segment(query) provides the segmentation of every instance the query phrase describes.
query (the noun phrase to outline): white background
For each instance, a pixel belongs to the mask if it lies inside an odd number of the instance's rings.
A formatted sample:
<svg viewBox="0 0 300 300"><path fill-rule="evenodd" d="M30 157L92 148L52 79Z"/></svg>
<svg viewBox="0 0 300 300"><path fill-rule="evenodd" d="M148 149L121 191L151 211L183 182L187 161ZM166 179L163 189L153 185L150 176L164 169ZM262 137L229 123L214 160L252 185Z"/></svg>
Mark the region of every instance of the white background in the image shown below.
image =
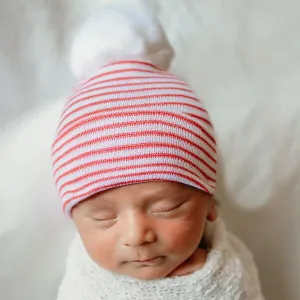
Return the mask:
<svg viewBox="0 0 300 300"><path fill-rule="evenodd" d="M266 300L300 300L299 276L300 272L300 206L299 202L300 180L300 83L300 3L295 0L188 0L152 0L153 9L158 13L177 52L173 70L189 81L210 111L217 132L220 148L219 200L228 225L252 250L259 267ZM12 300L55 300L56 286L60 279L67 247L73 233L56 214L59 210L58 200L51 184L51 177L48 168L48 145L62 101L54 102L58 96L67 95L74 81L67 67L66 55L73 30L85 15L106 1L60 0L13 0L5 0L1 2L0 17L0 129L5 130L0 142L0 298ZM21 114L45 102L51 104L33 116L20 118ZM12 122L19 123L19 127L12 129L4 129Z"/></svg>

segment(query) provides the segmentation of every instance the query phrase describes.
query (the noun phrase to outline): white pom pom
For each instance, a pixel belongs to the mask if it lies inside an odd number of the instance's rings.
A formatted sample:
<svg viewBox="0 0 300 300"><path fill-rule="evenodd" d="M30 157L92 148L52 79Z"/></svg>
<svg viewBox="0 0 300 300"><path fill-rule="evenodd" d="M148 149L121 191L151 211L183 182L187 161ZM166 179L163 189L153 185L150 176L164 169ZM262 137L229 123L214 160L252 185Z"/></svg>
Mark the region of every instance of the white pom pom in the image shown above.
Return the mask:
<svg viewBox="0 0 300 300"><path fill-rule="evenodd" d="M173 56L173 50L167 39L160 23L148 12L141 7L118 4L120 5L108 6L97 13L85 23L79 31L73 43L70 56L70 68L76 78L81 79L87 78L104 65L123 60L140 60L149 62L162 69L167 70L170 66Z"/></svg>

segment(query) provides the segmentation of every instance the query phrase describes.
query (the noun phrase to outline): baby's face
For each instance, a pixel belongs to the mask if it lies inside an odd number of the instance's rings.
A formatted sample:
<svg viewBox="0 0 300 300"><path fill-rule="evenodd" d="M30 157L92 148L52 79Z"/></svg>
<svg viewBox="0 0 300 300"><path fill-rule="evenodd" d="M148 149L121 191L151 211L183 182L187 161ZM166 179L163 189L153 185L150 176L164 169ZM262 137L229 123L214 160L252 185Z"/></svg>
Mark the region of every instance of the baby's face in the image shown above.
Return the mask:
<svg viewBox="0 0 300 300"><path fill-rule="evenodd" d="M149 182L116 188L99 194L83 202L73 209L73 217L86 249L93 260L101 266L111 271L139 279L148 280L165 277L192 255L197 248L202 238L206 220L213 220L217 214L210 196L198 190L181 184L169 182Z"/></svg>

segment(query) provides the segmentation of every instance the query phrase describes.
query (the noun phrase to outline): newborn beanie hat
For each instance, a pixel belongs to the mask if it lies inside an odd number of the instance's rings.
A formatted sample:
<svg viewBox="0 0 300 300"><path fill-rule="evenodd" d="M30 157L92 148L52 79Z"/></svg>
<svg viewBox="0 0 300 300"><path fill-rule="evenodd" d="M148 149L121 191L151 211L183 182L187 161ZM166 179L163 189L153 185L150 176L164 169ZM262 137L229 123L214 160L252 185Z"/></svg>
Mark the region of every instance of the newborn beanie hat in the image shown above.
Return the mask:
<svg viewBox="0 0 300 300"><path fill-rule="evenodd" d="M209 116L202 103L186 83L168 71L173 57L173 51L160 24L147 10L140 7L133 9L121 4L107 6L97 13L81 27L73 42L70 58L70 67L73 73L80 82L66 103L61 116L52 149L52 158L54 179L62 201L63 209L68 215L76 204L95 194L115 187L151 181L172 181L192 186L211 194L215 192L216 178L216 146L213 129Z"/></svg>

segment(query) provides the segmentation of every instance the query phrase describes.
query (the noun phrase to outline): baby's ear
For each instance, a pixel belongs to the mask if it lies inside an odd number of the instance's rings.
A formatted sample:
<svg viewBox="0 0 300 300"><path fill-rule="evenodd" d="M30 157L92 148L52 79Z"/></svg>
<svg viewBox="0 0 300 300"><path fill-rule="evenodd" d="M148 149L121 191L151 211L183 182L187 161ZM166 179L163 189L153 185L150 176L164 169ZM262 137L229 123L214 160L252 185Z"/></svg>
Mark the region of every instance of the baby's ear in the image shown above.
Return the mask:
<svg viewBox="0 0 300 300"><path fill-rule="evenodd" d="M207 216L207 220L212 222L216 220L218 216L218 211L216 203L214 198L212 197L211 197L208 210Z"/></svg>

